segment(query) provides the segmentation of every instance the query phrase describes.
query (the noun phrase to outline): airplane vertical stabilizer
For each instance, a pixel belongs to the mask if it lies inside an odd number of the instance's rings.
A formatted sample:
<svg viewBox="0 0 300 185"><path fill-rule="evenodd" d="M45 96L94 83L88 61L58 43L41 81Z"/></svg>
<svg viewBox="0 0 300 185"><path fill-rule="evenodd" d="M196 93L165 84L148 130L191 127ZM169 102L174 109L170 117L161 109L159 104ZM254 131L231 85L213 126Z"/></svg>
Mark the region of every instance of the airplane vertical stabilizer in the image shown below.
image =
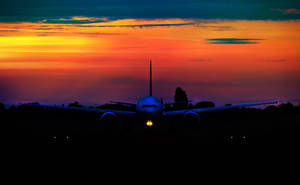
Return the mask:
<svg viewBox="0 0 300 185"><path fill-rule="evenodd" d="M152 62L150 59L150 77L149 90L149 96L152 96Z"/></svg>

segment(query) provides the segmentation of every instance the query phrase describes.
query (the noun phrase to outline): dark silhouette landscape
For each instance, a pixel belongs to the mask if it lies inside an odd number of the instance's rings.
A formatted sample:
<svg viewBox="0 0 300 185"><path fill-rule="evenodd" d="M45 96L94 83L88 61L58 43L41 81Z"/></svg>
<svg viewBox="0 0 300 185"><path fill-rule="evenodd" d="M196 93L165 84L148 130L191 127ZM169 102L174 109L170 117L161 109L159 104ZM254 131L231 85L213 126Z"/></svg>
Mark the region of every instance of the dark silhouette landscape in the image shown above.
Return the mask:
<svg viewBox="0 0 300 185"><path fill-rule="evenodd" d="M284 103L277 106L272 105L263 109L253 108L237 108L200 113L200 121L197 125L191 120L178 116L160 119L155 127L151 128L146 128L141 124L141 120L135 118L121 117L117 120L108 117L104 124L99 122L100 115L97 113L86 111L25 106L27 105L10 106L7 110L4 105L0 103L0 114L2 130L8 137L6 142L17 144L112 144L110 143L119 144L277 144L294 143L300 141L299 137L300 125L300 105L296 106L290 103ZM184 96L175 96L175 105L166 105L165 110L174 110L184 108L195 108L214 107L214 102L199 102L194 105L189 103L185 93L179 92ZM116 110L134 110L136 106L117 103L113 103L91 108L96 108ZM77 101L64 107L83 107Z"/></svg>

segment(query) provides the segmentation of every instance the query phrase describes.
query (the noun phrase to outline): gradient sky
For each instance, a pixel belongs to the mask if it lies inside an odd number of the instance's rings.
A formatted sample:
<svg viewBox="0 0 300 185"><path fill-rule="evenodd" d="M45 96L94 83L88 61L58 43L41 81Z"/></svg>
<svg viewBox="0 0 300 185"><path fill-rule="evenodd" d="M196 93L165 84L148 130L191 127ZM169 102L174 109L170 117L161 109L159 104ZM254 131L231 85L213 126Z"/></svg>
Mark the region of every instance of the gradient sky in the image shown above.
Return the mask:
<svg viewBox="0 0 300 185"><path fill-rule="evenodd" d="M148 94L149 59L153 61L153 92L155 96L162 97L168 102L172 101L176 86L182 87L193 102L208 100L213 101L217 104L271 100L275 99L288 100L300 99L300 3L288 0L272 0L224 1L220 0L150 1L133 1L119 0L115 1L77 0L32 0L26 1L12 0L3 3L0 9L0 103L15 103L37 101L41 103L58 104L74 102L76 100L84 104L102 104L111 100L133 102Z"/></svg>

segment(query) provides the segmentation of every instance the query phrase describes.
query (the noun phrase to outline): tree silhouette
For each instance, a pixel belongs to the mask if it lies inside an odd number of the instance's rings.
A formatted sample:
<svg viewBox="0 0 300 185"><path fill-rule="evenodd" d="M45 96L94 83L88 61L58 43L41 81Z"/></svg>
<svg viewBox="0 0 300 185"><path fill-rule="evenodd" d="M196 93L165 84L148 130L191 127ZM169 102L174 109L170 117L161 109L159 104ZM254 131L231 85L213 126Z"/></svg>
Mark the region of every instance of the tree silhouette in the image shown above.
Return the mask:
<svg viewBox="0 0 300 185"><path fill-rule="evenodd" d="M182 88L178 87L177 86L175 93L174 99L175 105L174 103L175 108L187 108L188 103L188 99L186 93Z"/></svg>
<svg viewBox="0 0 300 185"><path fill-rule="evenodd" d="M78 101L73 102L75 103L71 103L67 106L72 107L82 107L84 106L80 105Z"/></svg>
<svg viewBox="0 0 300 185"><path fill-rule="evenodd" d="M0 103L0 110L1 112L5 110L6 109L4 104Z"/></svg>

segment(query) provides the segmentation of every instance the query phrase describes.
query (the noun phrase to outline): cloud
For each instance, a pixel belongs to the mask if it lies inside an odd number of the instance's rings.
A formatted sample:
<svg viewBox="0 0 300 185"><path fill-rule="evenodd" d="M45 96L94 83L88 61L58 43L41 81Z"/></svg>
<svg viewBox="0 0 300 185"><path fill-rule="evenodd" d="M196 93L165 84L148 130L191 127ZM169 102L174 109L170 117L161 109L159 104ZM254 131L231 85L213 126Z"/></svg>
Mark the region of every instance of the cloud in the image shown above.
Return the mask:
<svg viewBox="0 0 300 185"><path fill-rule="evenodd" d="M206 58L205 58L195 58L188 61L193 62L209 62L213 60Z"/></svg>
<svg viewBox="0 0 300 185"><path fill-rule="evenodd" d="M110 19L103 17L90 17L78 16L75 16L71 17L59 18L45 19L40 22L44 23L55 24L84 24L91 23L108 22L109 20Z"/></svg>
<svg viewBox="0 0 300 185"><path fill-rule="evenodd" d="M0 30L0 32L21 32L24 30L20 29L4 29Z"/></svg>
<svg viewBox="0 0 300 185"><path fill-rule="evenodd" d="M51 27L53 28L49 27L42 27L38 28L35 28L31 30L43 31L47 30L45 31L54 30L64 30L64 28L56 27Z"/></svg>
<svg viewBox="0 0 300 185"><path fill-rule="evenodd" d="M65 26L90 27L100 27L104 28L109 27L127 27L134 28L155 27L165 27L184 26L200 24L192 20L188 22L184 21L181 23L177 23L169 24L165 23L157 24L110 24L108 23L118 20L116 19L112 19L105 17L96 18L98 17L91 17L75 16L73 17L61 17L63 18L53 17L48 18L42 17L38 18L36 17L32 19L30 17L24 18L24 17L20 20L18 21L22 22L26 22L39 23L57 25L54 27L49 27L46 25L41 25L41 27L33 29L31 30L51 30L66 29L58 26L64 25ZM13 17L13 19L9 19L9 17L3 18L0 17L0 22L18 22L17 18ZM22 29L18 29L2 30L5 31L11 31L9 32L18 31L24 31L24 26ZM104 23L106 24L98 25L91 25L91 23ZM226 27L210 26L212 28L222 28L226 29Z"/></svg>
<svg viewBox="0 0 300 185"><path fill-rule="evenodd" d="M39 34L36 36L45 37L50 36L46 34Z"/></svg>
<svg viewBox="0 0 300 185"><path fill-rule="evenodd" d="M249 20L289 20L300 19L300 2L293 0L229 0L177 0L154 0L150 1L140 0L67 0L16 0L10 0L1 2L0 11L0 22L35 22L45 20L52 22L57 22L69 24L74 23L101 22L101 17L108 17L111 19L163 19L169 18L196 19L218 19ZM48 18L55 17L77 17L78 19L52 20ZM80 19L80 17L92 17L95 19Z"/></svg>
<svg viewBox="0 0 300 185"><path fill-rule="evenodd" d="M112 21L106 17L100 16L96 17L90 16L73 16L72 14L68 15L56 16L58 15L45 15L41 14L37 16L33 16L29 14L24 16L14 16L16 15L8 16L1 16L1 12L0 15L0 22L8 23L25 22L37 23L54 24L79 24L96 23L107 22Z"/></svg>
<svg viewBox="0 0 300 185"><path fill-rule="evenodd" d="M209 43L207 44L256 44L260 43L258 41L264 40L262 39L257 39L241 38L214 38L212 39L207 39L205 40Z"/></svg>
<svg viewBox="0 0 300 185"><path fill-rule="evenodd" d="M272 59L270 60L264 60L264 62L281 62L279 63L283 62L287 62L287 60L285 59Z"/></svg>
<svg viewBox="0 0 300 185"><path fill-rule="evenodd" d="M132 84L138 84L142 85L145 84L145 81L141 79L136 78L128 76L123 76L121 77L108 77L103 79L103 83L104 82L111 84L117 85Z"/></svg>
<svg viewBox="0 0 300 185"><path fill-rule="evenodd" d="M127 25L78 25L78 27L129 27L134 28L139 27L137 28L150 27L163 27L180 26L193 25L196 23L189 22L191 23L186 23L170 24L143 24Z"/></svg>
<svg viewBox="0 0 300 185"><path fill-rule="evenodd" d="M276 11L282 13L284 15L300 15L300 9L291 8L289 9L283 9L279 8L277 9L271 9L272 11Z"/></svg>
<svg viewBox="0 0 300 185"><path fill-rule="evenodd" d="M217 27L217 28L213 30L216 31L235 31L237 30L230 26L219 26L221 27Z"/></svg>
<svg viewBox="0 0 300 185"><path fill-rule="evenodd" d="M197 27L211 29L214 31L231 31L236 30L231 26L211 26L201 25L201 23L199 24L195 23L194 26ZM209 23L217 23L213 21L211 22L206 22Z"/></svg>

